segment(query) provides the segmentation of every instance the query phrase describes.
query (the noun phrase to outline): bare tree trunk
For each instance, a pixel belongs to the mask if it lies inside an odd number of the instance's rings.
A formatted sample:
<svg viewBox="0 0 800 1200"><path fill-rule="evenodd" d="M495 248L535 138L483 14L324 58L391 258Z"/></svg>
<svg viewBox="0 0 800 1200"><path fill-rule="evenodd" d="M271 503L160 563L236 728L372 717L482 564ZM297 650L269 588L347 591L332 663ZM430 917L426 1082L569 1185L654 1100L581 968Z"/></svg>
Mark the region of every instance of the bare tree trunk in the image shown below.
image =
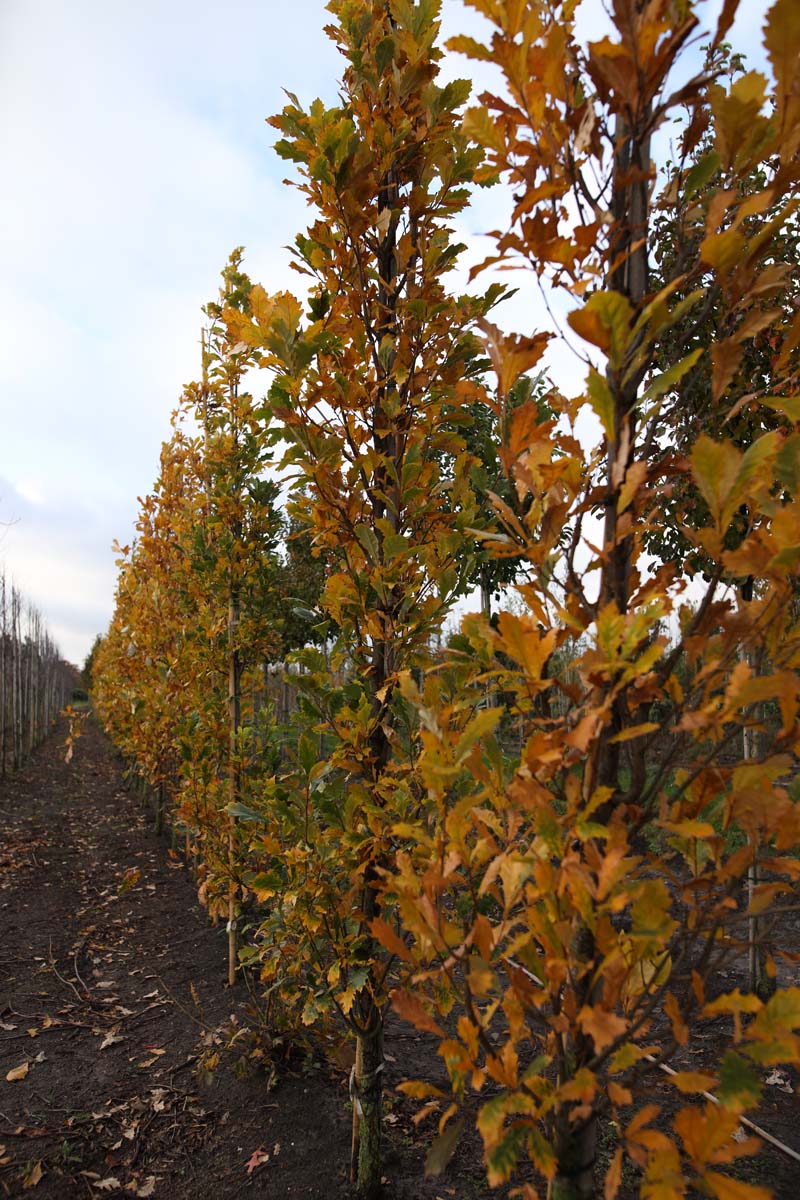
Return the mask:
<svg viewBox="0 0 800 1200"><path fill-rule="evenodd" d="M6 774L7 730L7 625L6 580L4 569L0 575L0 596L1 618L0 645L0 723L2 727L0 731L0 777L5 778Z"/></svg>
<svg viewBox="0 0 800 1200"><path fill-rule="evenodd" d="M229 660L228 698L229 708L229 798L231 805L239 802L241 779L240 774L238 736L241 719L241 665L237 642L240 613L239 591L234 587L231 592L228 614ZM236 865L236 817L231 814L229 836L229 869L231 875L228 900L228 983L233 988L236 978L237 948L236 895L235 875Z"/></svg>

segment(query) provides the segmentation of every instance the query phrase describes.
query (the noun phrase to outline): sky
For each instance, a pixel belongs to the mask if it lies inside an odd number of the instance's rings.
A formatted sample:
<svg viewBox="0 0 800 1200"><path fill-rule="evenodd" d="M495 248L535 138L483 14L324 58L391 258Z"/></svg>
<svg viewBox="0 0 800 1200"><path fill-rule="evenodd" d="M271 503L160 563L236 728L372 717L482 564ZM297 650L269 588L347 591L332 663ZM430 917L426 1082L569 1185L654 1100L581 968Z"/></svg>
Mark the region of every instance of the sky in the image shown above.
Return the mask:
<svg viewBox="0 0 800 1200"><path fill-rule="evenodd" d="M325 0L229 0L223 5L195 0L4 0L0 4L0 154L5 182L0 190L0 563L43 614L65 658L80 664L112 615L116 570L112 543L131 540L139 498L153 487L160 448L184 384L199 375L201 304L216 295L219 273L232 247L246 246L245 270L269 291L298 287L285 248L310 219L301 195L283 182L288 166L275 156L266 117L282 108L285 88L307 103L318 95L333 103L342 61L324 33ZM468 267L487 253L486 231L502 223L506 207L502 193L482 192L457 232L468 248L453 285L463 285ZM500 323L525 333L548 325L547 315L532 283L518 273L511 281L520 291L500 312ZM743 0L731 39L754 67L763 69L760 32L765 0ZM563 347L552 350L548 366L554 382L568 393L578 391L583 365ZM480 18L458 0L443 0L443 33L479 32ZM604 22L599 0L583 0L580 27L587 37L598 36ZM472 75L472 63L449 55L443 68L447 77ZM707 0L708 21L713 22L722 0ZM473 75L478 91L490 79Z"/></svg>

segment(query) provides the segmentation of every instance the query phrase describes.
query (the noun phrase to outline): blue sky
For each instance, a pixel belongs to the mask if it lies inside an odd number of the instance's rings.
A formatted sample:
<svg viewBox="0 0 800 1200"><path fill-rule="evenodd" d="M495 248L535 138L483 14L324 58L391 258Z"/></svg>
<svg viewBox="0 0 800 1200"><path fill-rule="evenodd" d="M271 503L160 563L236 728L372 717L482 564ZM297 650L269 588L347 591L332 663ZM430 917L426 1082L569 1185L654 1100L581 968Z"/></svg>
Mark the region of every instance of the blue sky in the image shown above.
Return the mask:
<svg viewBox="0 0 800 1200"><path fill-rule="evenodd" d="M5 170L0 198L0 399L3 433L0 476L0 560L42 611L65 656L79 662L111 616L115 575L112 540L129 540L139 497L151 488L170 417L183 385L199 372L200 305L216 293L219 272L233 246L245 244L247 272L270 290L297 285L283 248L308 219L301 197L282 183L287 167L274 155L265 118L283 105L283 87L307 101L318 95L334 99L341 60L322 30L327 17L322 0L230 0L222 6L196 0L5 0L0 9L0 158ZM474 262L482 253L480 234L502 219L503 197L484 193L460 230ZM759 26L766 6L761 0L743 0L733 39L762 67ZM536 292L524 285L503 316L504 323L524 331L546 323ZM444 32L476 31L479 19L457 0L444 0ZM556 381L565 389L576 386L583 368L556 352L551 362ZM584 0L583 28L592 37L603 19L597 0ZM449 76L469 74L469 64L457 57L445 65ZM711 21L721 0L706 5Z"/></svg>

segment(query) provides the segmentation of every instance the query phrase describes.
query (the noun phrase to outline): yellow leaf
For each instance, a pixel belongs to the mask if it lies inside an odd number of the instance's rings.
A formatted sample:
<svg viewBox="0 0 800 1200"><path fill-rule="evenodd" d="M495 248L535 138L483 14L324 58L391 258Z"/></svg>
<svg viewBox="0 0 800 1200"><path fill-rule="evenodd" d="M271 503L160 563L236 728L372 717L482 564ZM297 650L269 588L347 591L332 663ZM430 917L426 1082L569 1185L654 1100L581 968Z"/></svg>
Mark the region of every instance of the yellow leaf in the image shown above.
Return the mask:
<svg viewBox="0 0 800 1200"><path fill-rule="evenodd" d="M592 367L589 372L587 383L587 392L590 405L601 422L607 439L612 442L615 438L615 430L614 415L615 409L613 397L605 377Z"/></svg>
<svg viewBox="0 0 800 1200"><path fill-rule="evenodd" d="M764 30L764 42L777 85L777 113L779 121L785 120L788 109L793 108L795 116L798 109L798 80L800 76L800 11L795 0L776 0L769 9Z"/></svg>
<svg viewBox="0 0 800 1200"><path fill-rule="evenodd" d="M41 1160L36 1162L28 1174L24 1177L23 1184L24 1189L31 1189L37 1186L43 1176L43 1168Z"/></svg>
<svg viewBox="0 0 800 1200"><path fill-rule="evenodd" d="M632 740L662 728L657 722L647 722L629 727L610 739L610 743L620 743Z"/></svg>
<svg viewBox="0 0 800 1200"><path fill-rule="evenodd" d="M9 1070L6 1076L6 1080L10 1082L23 1079L28 1075L30 1063L27 1060L17 1067Z"/></svg>
<svg viewBox="0 0 800 1200"><path fill-rule="evenodd" d="M703 1176L703 1180L712 1190L714 1195L720 1200L770 1200L773 1194L771 1190L730 1178L715 1171L706 1171Z"/></svg>
<svg viewBox="0 0 800 1200"><path fill-rule="evenodd" d="M715 1077L702 1072L684 1071L671 1076L671 1082L684 1094L710 1091L716 1085L717 1081Z"/></svg>
<svg viewBox="0 0 800 1200"><path fill-rule="evenodd" d="M502 640L500 648L523 667L531 680L541 680L543 670L555 647L556 632L552 630L543 634L531 616L519 617L507 611L501 611L498 617L498 630Z"/></svg>
<svg viewBox="0 0 800 1200"><path fill-rule="evenodd" d="M617 369L622 365L632 332L631 325L633 311L626 297L615 291L594 293L583 306L569 314L568 321L572 328L585 340L601 349L608 357L611 366Z"/></svg>
<svg viewBox="0 0 800 1200"><path fill-rule="evenodd" d="M721 529L726 529L735 506L734 495L742 459L742 455L730 441L717 442L702 433L696 441L691 458L692 474L710 510L715 525Z"/></svg>

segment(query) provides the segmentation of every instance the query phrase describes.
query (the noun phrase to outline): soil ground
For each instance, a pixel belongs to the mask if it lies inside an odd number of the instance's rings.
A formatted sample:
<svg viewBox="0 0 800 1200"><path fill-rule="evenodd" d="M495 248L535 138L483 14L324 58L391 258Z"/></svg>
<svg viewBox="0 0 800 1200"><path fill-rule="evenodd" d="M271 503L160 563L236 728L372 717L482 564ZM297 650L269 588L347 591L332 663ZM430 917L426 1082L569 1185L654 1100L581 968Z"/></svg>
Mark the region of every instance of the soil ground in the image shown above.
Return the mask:
<svg viewBox="0 0 800 1200"><path fill-rule="evenodd" d="M190 1200L232 1200L241 1197L335 1200L348 1196L350 1124L346 1069L317 1055L265 1056L265 1066L234 1070L242 1054L227 1052L209 1078L197 1072L233 1018L241 1031L254 1027L253 1001L244 982L229 990L225 982L226 940L224 926L212 927L197 900L192 876L166 839L151 832L152 814L124 788L120 762L98 728L89 721L69 764L64 763L64 730L58 731L0 791L0 1196L60 1200L134 1196ZM442 1068L427 1039L392 1018L385 1038L387 1111L386 1194L389 1200L478 1200L488 1196L476 1134L468 1132L442 1178L425 1179L423 1166L433 1121L413 1125L414 1105L393 1089L406 1076L441 1080ZM800 1112L792 1078L770 1087L757 1120L787 1143L800 1145ZM800 1163L766 1151L742 1169L741 1177L771 1185L780 1200L800 1197ZM666 1081L649 1089L663 1102L673 1090ZM638 1195L636 1178L628 1178L626 1194Z"/></svg>

